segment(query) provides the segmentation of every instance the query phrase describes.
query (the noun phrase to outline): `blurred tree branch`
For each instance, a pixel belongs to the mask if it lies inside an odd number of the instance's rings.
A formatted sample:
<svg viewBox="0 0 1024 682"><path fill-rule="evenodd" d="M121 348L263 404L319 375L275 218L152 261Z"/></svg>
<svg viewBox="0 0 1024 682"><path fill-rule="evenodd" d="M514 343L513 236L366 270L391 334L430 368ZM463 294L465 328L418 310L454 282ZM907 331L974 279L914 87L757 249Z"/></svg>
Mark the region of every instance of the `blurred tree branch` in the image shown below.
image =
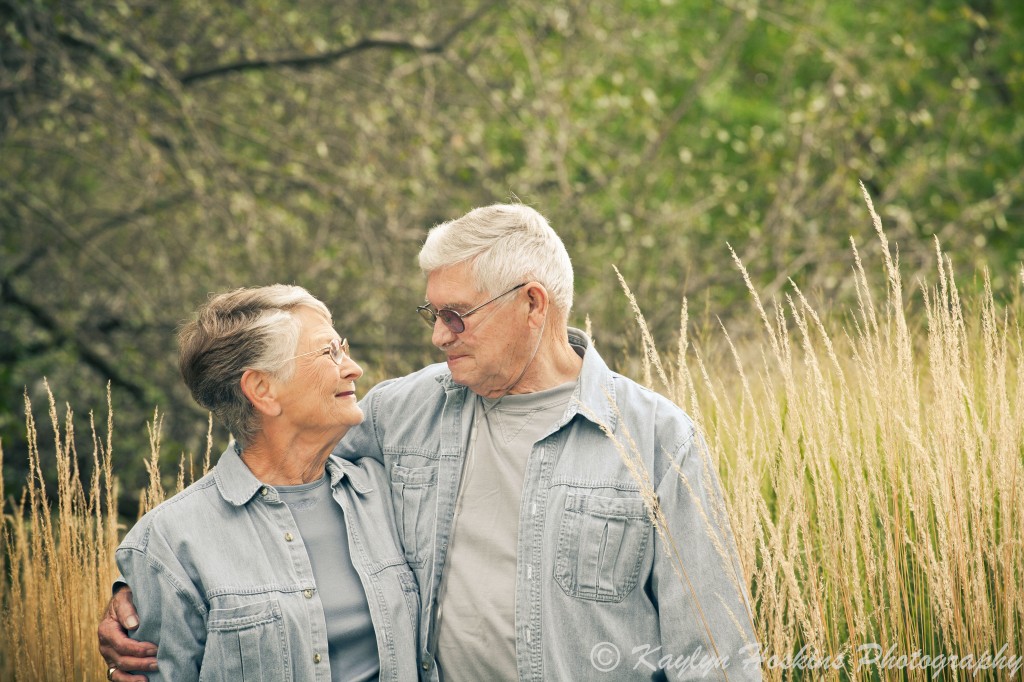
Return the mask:
<svg viewBox="0 0 1024 682"><path fill-rule="evenodd" d="M589 315L612 362L628 357L633 332L610 263L629 280L659 341L677 332L681 297L730 323L750 309L746 291L728 261L727 241L736 247L760 292L777 296L792 281L841 305L847 295L848 236L871 233L856 182L870 186L908 272L932 262L934 233L954 259L992 261L993 283L1023 256L1024 130L1014 109L1024 78L1024 5L1014 0L971 0L954 8L921 0L855 6L823 0L719 0L706 4L636 0L485 0L472 4L314 0L310 2L204 3L158 0L92 4L86 0L0 0L0 278L5 278L0 324L5 363L0 408L21 403L21 388L44 374L83 403L105 400L92 368L140 388L168 414L167 433L182 442L205 435L206 414L195 410L175 371L173 329L213 291L272 282L298 283L326 301L373 379L410 370L436 358L414 309L423 292L415 255L428 228L478 205L520 198L545 213L573 255L578 293L574 323ZM150 410L122 411L122 420L142 420Z"/></svg>
<svg viewBox="0 0 1024 682"><path fill-rule="evenodd" d="M457 36L487 12L499 5L495 2L485 4L456 23L454 27L439 40L435 42L384 34L361 39L350 45L318 54L243 60L230 63L192 70L180 76L180 82L184 85L190 85L213 78L235 73L279 68L306 69L324 66L366 51L378 49L426 54L436 54L443 53Z"/></svg>
<svg viewBox="0 0 1024 682"><path fill-rule="evenodd" d="M43 307L16 292L10 281L5 278L0 281L0 300L27 313L38 326L50 333L52 340L51 347L55 348L65 345L70 346L84 363L92 368L102 377L108 380L116 387L125 391L141 404L145 401L145 391L142 386L124 376L116 364L103 357L98 351L91 347L81 335L71 330L65 329L62 324ZM34 352L40 352L38 343Z"/></svg>

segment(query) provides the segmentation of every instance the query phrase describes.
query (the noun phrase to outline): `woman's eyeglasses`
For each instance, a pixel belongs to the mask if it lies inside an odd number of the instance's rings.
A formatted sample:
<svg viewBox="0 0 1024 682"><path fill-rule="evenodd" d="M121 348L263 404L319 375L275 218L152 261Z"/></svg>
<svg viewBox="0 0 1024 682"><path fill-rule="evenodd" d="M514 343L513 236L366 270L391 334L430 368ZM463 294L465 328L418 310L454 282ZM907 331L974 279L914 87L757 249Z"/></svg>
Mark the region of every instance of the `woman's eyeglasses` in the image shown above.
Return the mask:
<svg viewBox="0 0 1024 682"><path fill-rule="evenodd" d="M464 313L448 308L435 309L433 305L428 303L417 307L417 311L427 324L433 328L438 318L452 332L458 334L465 330L465 319L489 304L510 293L526 285L529 282L524 282L483 303Z"/></svg>
<svg viewBox="0 0 1024 682"><path fill-rule="evenodd" d="M325 354L330 356L337 365L341 365L346 359L350 357L350 347L347 338L341 339L333 339L327 347L322 348L294 356L288 360L298 359L297 358L315 354Z"/></svg>

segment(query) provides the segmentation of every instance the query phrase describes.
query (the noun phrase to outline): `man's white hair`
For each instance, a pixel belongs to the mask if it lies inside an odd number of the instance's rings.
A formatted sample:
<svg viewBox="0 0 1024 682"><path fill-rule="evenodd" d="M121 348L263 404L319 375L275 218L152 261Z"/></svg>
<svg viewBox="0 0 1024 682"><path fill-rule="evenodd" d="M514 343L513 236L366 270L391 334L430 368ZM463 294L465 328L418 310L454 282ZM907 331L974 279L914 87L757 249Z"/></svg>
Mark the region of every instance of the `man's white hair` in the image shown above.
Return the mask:
<svg viewBox="0 0 1024 682"><path fill-rule="evenodd" d="M532 208L521 204L497 204L474 209L460 218L440 224L431 229L419 254L419 266L426 276L439 269L470 261L475 286L479 291L497 294L534 279L547 289L553 307L567 319L573 303L573 270L569 256L561 240L541 214Z"/></svg>

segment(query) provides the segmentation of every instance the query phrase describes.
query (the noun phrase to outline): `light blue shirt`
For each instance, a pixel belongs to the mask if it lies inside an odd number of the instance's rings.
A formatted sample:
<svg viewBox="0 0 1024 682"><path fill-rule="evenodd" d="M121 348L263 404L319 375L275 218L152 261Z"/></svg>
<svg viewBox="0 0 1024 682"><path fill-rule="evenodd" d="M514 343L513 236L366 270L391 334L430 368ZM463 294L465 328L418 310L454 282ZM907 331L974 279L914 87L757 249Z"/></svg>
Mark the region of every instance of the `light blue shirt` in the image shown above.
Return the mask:
<svg viewBox="0 0 1024 682"><path fill-rule="evenodd" d="M146 514L127 535L116 553L118 566L132 590L141 625L131 636L158 644L158 673L147 673L150 680L307 681L330 682L326 620L307 551L292 514L272 486L262 484L242 462L231 445L208 475ZM416 616L419 606L416 583L402 554L388 498L388 482L379 463L365 458L352 463L332 458L326 463L334 501L343 509L350 555L368 600L378 648L381 680L405 682L416 678Z"/></svg>
<svg viewBox="0 0 1024 682"><path fill-rule="evenodd" d="M520 681L569 680L726 679L734 681L761 679L748 607L749 601L714 468L690 419L672 402L609 369L582 332L569 329L569 341L583 358L581 373L564 415L536 441L528 455L519 514L515 607L516 663ZM423 595L419 644L420 670L425 679L436 680L436 604L452 532L454 512L470 422L465 413L470 407L468 389L455 383L445 365L437 364L405 377L377 384L361 401L366 421L349 432L334 453L349 459L364 455L381 460L387 469L400 538ZM633 453L648 477L675 546L668 545L651 524L638 480L624 461L620 446ZM685 576L676 571L680 557Z"/></svg>

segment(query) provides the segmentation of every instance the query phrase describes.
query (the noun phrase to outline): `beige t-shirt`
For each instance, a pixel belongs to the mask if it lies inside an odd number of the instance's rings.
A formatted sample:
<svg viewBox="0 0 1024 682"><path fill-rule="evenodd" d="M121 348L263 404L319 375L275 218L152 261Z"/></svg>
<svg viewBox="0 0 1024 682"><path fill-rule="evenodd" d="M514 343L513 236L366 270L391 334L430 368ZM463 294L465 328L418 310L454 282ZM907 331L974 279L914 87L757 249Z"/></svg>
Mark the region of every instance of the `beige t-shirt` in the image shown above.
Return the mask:
<svg viewBox="0 0 1024 682"><path fill-rule="evenodd" d="M576 384L571 382L548 390L493 400L472 396L473 416L442 589L438 621L437 661L444 682L516 679L515 597L517 568L517 548L521 498L527 462L535 441L551 432L557 421L563 416Z"/></svg>

